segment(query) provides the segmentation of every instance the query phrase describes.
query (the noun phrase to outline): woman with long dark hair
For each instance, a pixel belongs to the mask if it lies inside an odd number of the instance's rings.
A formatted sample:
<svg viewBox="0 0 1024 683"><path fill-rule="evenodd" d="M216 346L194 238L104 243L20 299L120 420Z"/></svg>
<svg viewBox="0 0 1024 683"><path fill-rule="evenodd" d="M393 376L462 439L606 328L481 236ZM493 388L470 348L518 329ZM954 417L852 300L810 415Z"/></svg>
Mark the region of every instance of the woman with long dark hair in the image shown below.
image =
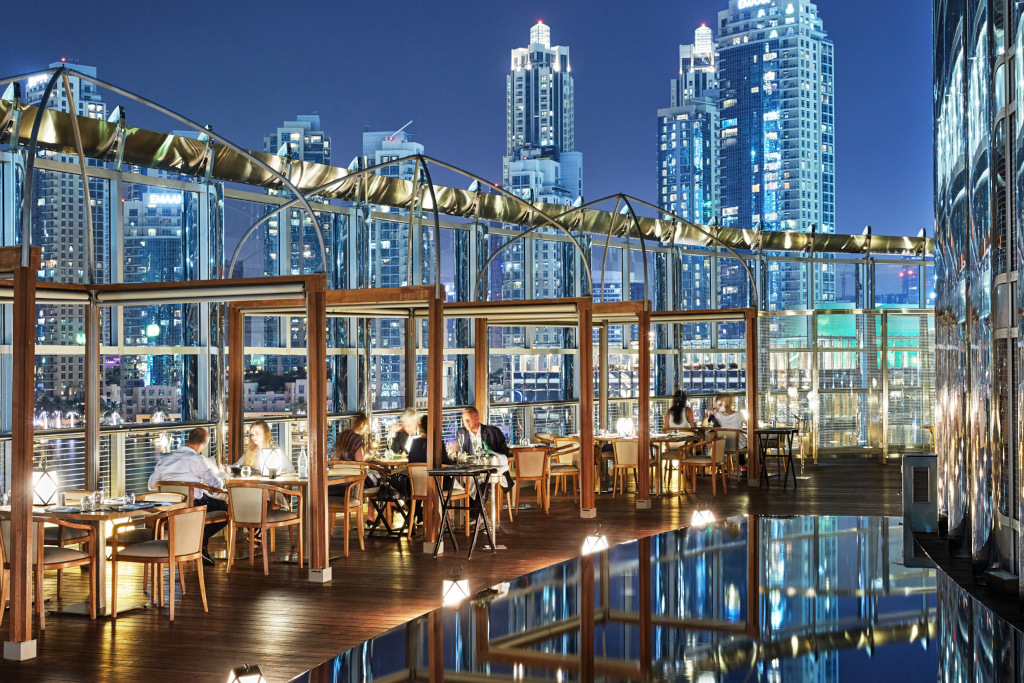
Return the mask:
<svg viewBox="0 0 1024 683"><path fill-rule="evenodd" d="M682 429L689 428L695 425L694 415L692 409L687 404L687 397L685 392L681 389L677 389L674 395L673 402L666 416L666 427L674 429Z"/></svg>

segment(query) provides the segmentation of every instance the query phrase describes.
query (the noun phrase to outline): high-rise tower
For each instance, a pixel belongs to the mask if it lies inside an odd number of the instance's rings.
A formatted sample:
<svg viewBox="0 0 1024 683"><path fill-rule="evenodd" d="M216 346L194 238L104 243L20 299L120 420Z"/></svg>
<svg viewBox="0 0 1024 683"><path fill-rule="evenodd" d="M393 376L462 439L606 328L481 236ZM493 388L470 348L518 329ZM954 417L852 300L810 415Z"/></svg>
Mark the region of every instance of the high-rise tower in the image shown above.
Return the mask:
<svg viewBox="0 0 1024 683"><path fill-rule="evenodd" d="M530 46L511 50L511 72L506 78L506 151L503 163L503 178L505 187L521 195L530 195L533 200L568 205L582 194L582 155L575 150L573 81L568 47L550 45L550 27L539 21L530 30Z"/></svg>
<svg viewBox="0 0 1024 683"><path fill-rule="evenodd" d="M826 233L835 232L834 72L833 51L815 4L806 0L729 0L729 9L719 13L718 59L719 112L720 222L726 226ZM835 273L831 265L815 271L812 279L799 269L782 264L770 274L763 303L768 310L802 308L835 298Z"/></svg>

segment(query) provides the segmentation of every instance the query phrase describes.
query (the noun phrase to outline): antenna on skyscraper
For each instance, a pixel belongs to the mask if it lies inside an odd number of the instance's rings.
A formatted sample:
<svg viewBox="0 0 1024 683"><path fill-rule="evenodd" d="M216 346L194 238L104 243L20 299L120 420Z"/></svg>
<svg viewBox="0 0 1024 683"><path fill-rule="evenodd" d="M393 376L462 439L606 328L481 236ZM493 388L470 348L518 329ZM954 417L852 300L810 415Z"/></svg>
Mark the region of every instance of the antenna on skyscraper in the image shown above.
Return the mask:
<svg viewBox="0 0 1024 683"><path fill-rule="evenodd" d="M389 136L388 135L388 139L393 139L401 132L406 128L414 122L411 120Z"/></svg>

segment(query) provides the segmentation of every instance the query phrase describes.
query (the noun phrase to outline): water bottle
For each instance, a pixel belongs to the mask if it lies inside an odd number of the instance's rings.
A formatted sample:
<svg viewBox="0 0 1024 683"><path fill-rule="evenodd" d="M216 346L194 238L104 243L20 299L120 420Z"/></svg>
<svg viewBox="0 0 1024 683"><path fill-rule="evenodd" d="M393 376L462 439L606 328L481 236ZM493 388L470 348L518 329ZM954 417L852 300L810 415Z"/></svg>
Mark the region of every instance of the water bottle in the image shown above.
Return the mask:
<svg viewBox="0 0 1024 683"><path fill-rule="evenodd" d="M308 470L309 462L305 447L301 447L300 454L298 460L298 475L300 479L306 479L308 476Z"/></svg>

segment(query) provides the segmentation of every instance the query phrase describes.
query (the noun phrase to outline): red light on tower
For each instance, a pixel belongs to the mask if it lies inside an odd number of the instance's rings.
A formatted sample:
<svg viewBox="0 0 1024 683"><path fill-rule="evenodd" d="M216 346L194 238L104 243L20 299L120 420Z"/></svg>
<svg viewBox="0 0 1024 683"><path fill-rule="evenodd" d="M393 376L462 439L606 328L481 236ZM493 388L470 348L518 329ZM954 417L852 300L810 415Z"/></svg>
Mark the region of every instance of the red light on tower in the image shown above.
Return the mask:
<svg viewBox="0 0 1024 683"><path fill-rule="evenodd" d="M62 57L61 60L62 63L66 63L66 61L67 61L65 57Z"/></svg>

